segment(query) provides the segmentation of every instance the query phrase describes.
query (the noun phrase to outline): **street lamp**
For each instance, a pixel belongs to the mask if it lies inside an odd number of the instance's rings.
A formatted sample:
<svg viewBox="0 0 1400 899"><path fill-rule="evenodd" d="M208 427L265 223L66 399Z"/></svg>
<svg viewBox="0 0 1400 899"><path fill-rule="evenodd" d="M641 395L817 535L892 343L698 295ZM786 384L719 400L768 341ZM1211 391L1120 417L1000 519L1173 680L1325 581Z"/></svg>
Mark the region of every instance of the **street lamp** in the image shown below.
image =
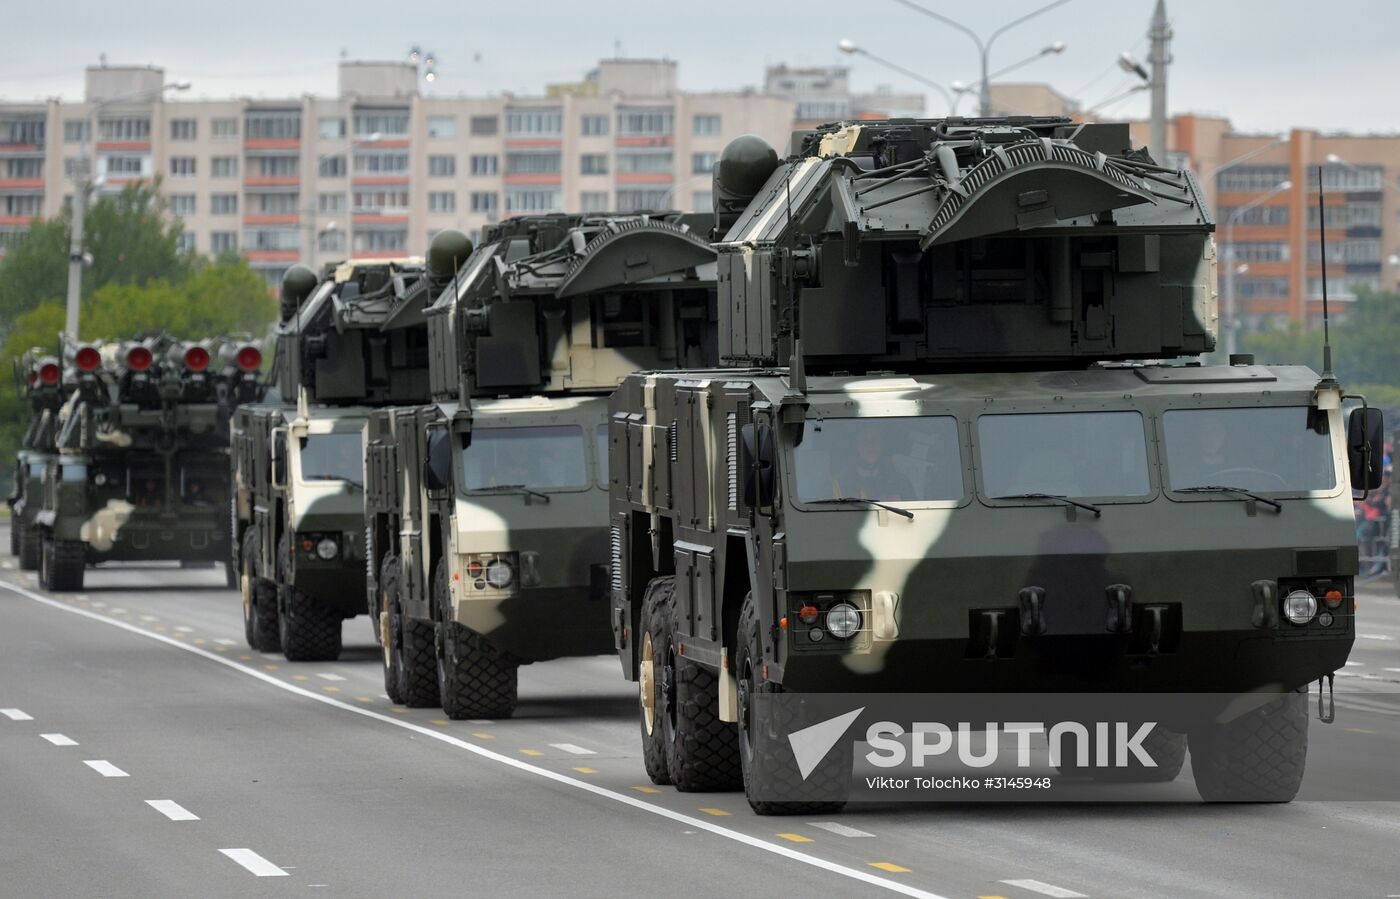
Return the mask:
<svg viewBox="0 0 1400 899"><path fill-rule="evenodd" d="M91 104L85 118L85 132L79 142L79 155L73 177L75 187L72 210L69 263L64 334L72 342L78 340L82 271L85 261L83 242L87 194L89 188L87 143L92 139L94 143L98 111L115 104L135 102L161 97L166 91L187 91L191 85L187 82L167 83L157 88L109 98Z"/></svg>
<svg viewBox="0 0 1400 899"><path fill-rule="evenodd" d="M941 22L962 32L974 42L979 53L981 74L979 96L980 114L983 118L991 116L989 57L992 46L998 37L1020 24L1069 2L1069 0L1055 0L996 29L985 39L966 26L940 13L936 12L910 0L894 0L894 2Z"/></svg>
<svg viewBox="0 0 1400 899"><path fill-rule="evenodd" d="M1234 209L1227 218L1225 226L1226 260L1226 308L1221 317L1225 333L1227 358L1236 351L1236 332L1235 275L1248 271L1248 266L1241 266L1242 271L1237 271L1235 260L1235 247L1233 239L1233 229L1245 213L1261 205L1279 194L1292 189L1291 180L1283 180L1270 191L1241 206Z"/></svg>
<svg viewBox="0 0 1400 899"><path fill-rule="evenodd" d="M949 108L950 114L955 113L956 102L947 88L919 74L878 56L859 46L849 39L843 39L838 42L838 49L843 53L863 56L877 63L935 90L943 97Z"/></svg>

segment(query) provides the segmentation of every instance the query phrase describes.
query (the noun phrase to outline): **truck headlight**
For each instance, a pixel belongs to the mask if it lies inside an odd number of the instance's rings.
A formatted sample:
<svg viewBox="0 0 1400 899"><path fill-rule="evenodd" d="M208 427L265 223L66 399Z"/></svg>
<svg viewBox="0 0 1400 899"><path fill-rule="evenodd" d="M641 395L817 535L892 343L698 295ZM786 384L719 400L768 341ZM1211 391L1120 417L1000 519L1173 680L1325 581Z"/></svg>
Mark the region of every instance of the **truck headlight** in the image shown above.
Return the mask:
<svg viewBox="0 0 1400 899"><path fill-rule="evenodd" d="M514 581L514 573L510 564L503 559L497 558L486 566L485 573L487 582L493 587L501 590L507 587Z"/></svg>
<svg viewBox="0 0 1400 899"><path fill-rule="evenodd" d="M335 539L328 537L324 537L315 546L316 554L320 559L328 561L334 559L338 553L338 545Z"/></svg>
<svg viewBox="0 0 1400 899"><path fill-rule="evenodd" d="M848 602L837 602L826 612L826 627L834 636L840 639L848 639L856 634L859 630L861 622L861 616L859 610Z"/></svg>
<svg viewBox="0 0 1400 899"><path fill-rule="evenodd" d="M1305 625L1310 622L1317 613L1318 605L1316 597L1308 590L1296 589L1287 594L1283 601L1284 614L1293 625Z"/></svg>

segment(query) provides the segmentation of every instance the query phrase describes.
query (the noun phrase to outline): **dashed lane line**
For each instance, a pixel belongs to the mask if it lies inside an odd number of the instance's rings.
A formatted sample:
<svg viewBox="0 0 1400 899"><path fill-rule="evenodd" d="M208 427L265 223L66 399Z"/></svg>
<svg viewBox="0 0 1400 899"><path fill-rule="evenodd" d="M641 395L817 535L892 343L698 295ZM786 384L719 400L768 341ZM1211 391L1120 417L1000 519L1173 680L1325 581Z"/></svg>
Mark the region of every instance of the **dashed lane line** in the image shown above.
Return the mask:
<svg viewBox="0 0 1400 899"><path fill-rule="evenodd" d="M225 646L232 646L237 645L236 641L226 638L217 638L214 642L220 645Z"/></svg>
<svg viewBox="0 0 1400 899"><path fill-rule="evenodd" d="M0 709L0 714L13 721L30 721L34 718L17 708L7 708L5 709Z"/></svg>
<svg viewBox="0 0 1400 899"><path fill-rule="evenodd" d="M1390 635L1382 634L1363 633L1356 636L1360 639L1363 639L1388 642L1393 642L1396 638Z"/></svg>
<svg viewBox="0 0 1400 899"><path fill-rule="evenodd" d="M699 811L706 814L717 817L724 817L732 815L729 811L715 807L703 807L699 809Z"/></svg>
<svg viewBox="0 0 1400 899"><path fill-rule="evenodd" d="M146 800L146 804L173 821L199 821L199 817L195 815L172 800L162 799L158 800Z"/></svg>
<svg viewBox="0 0 1400 899"><path fill-rule="evenodd" d="M587 749L571 743L557 743L555 744L548 744L553 748L575 755L596 755L597 753L593 750Z"/></svg>
<svg viewBox="0 0 1400 899"><path fill-rule="evenodd" d="M809 826L815 827L840 836L851 838L874 838L874 834L836 822L809 822Z"/></svg>
<svg viewBox="0 0 1400 899"><path fill-rule="evenodd" d="M345 681L346 678L337 674L331 673L317 673L317 677L328 681L337 682Z"/></svg>
<svg viewBox="0 0 1400 899"><path fill-rule="evenodd" d="M60 733L52 733L48 734L41 734L41 737L55 746L74 746L79 745L76 741Z"/></svg>
<svg viewBox="0 0 1400 899"><path fill-rule="evenodd" d="M106 760L84 760L84 764L91 768L106 778L121 777L129 777L129 774Z"/></svg>
<svg viewBox="0 0 1400 899"><path fill-rule="evenodd" d="M790 833L779 833L775 836L795 843L809 843L815 841L811 838L800 834Z"/></svg>
<svg viewBox="0 0 1400 899"><path fill-rule="evenodd" d="M390 716L303 688L287 681L178 640L160 635L138 626L65 604L11 583L0 581L0 587L56 610L84 617L187 652L278 689L359 716L406 730L533 776L627 806L633 809L773 855L891 892L922 899L945 899L940 894L804 852L706 820L601 786L561 772L547 769L464 740L449 733ZM269 863L270 868L282 871Z"/></svg>
<svg viewBox="0 0 1400 899"><path fill-rule="evenodd" d="M882 862L869 862L869 866L892 873L911 873L911 869L889 862L880 861Z"/></svg>
<svg viewBox="0 0 1400 899"><path fill-rule="evenodd" d="M176 626L174 629L175 632L180 633L191 633L194 629L191 627L181 625L183 626Z"/></svg>
<svg viewBox="0 0 1400 899"><path fill-rule="evenodd" d="M249 848L233 848L231 849L220 849L219 852L240 865L255 876L262 877L289 876L288 872L277 866Z"/></svg>
<svg viewBox="0 0 1400 899"><path fill-rule="evenodd" d="M1015 880L1002 880L1001 883L1034 892L1057 899L1088 899L1086 894L1033 879L1019 879Z"/></svg>

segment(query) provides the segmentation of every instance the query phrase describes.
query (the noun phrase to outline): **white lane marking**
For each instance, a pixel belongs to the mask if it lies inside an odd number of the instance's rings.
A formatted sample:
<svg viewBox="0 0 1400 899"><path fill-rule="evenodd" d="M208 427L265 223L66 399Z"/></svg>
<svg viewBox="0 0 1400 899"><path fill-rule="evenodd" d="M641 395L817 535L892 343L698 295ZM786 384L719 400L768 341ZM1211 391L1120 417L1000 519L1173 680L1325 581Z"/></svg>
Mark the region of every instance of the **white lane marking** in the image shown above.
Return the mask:
<svg viewBox="0 0 1400 899"><path fill-rule="evenodd" d="M177 632L182 633L189 633L193 631L193 628L186 626L178 626L173 629Z"/></svg>
<svg viewBox="0 0 1400 899"><path fill-rule="evenodd" d="M595 751L569 743L557 743L555 744L547 744L554 748L575 755L596 755Z"/></svg>
<svg viewBox="0 0 1400 899"><path fill-rule="evenodd" d="M852 838L871 838L875 836L874 834L861 830L836 822L808 822L810 826L818 828L840 836Z"/></svg>
<svg viewBox="0 0 1400 899"><path fill-rule="evenodd" d="M98 600L91 602L91 606L96 609L101 609L106 608L107 605L104 601ZM86 599L86 596L81 596L80 599Z"/></svg>
<svg viewBox="0 0 1400 899"><path fill-rule="evenodd" d="M160 800L146 800L146 804L173 821L196 821L201 819L172 800L162 799Z"/></svg>
<svg viewBox="0 0 1400 899"><path fill-rule="evenodd" d="M196 646L128 623L65 604L11 583L0 581L0 587L56 610L81 616L198 656L280 690L432 739L528 774L620 803L633 809L657 816L777 856L892 892L921 899L946 899L939 894L813 855L648 802L589 782L516 759L457 738L447 733L344 702L326 694L311 691Z"/></svg>
<svg viewBox="0 0 1400 899"><path fill-rule="evenodd" d="M0 709L0 715L3 715L13 721L29 721L34 719L31 716L20 710L15 708L8 708L4 709Z"/></svg>
<svg viewBox="0 0 1400 899"><path fill-rule="evenodd" d="M493 720L487 719L469 719L467 723L478 725L491 725L495 723Z"/></svg>
<svg viewBox="0 0 1400 899"><path fill-rule="evenodd" d="M1356 636L1361 639L1365 639L1390 642L1396 640L1393 636L1382 634L1361 633Z"/></svg>
<svg viewBox="0 0 1400 899"><path fill-rule="evenodd" d="M41 737L56 746L75 746L80 744L63 734L54 733L52 734L41 734Z"/></svg>
<svg viewBox="0 0 1400 899"><path fill-rule="evenodd" d="M317 676L325 680L330 681L339 682L347 679L337 674L329 673L318 673Z"/></svg>
<svg viewBox="0 0 1400 899"><path fill-rule="evenodd" d="M1393 673L1400 673L1400 668L1389 667L1382 670Z"/></svg>
<svg viewBox="0 0 1400 899"><path fill-rule="evenodd" d="M220 849L219 852L237 863L256 876L265 877L290 876L287 872L248 848L235 848L233 849Z"/></svg>
<svg viewBox="0 0 1400 899"><path fill-rule="evenodd" d="M104 777L128 777L129 774L106 760L85 760L84 764L96 771Z"/></svg>
<svg viewBox="0 0 1400 899"><path fill-rule="evenodd" d="M231 646L236 645L236 641L226 638L217 638L214 642L220 645L227 646Z"/></svg>
<svg viewBox="0 0 1400 899"><path fill-rule="evenodd" d="M158 616L148 615L141 615L140 620L144 622L154 622L159 620Z"/></svg>
<svg viewBox="0 0 1400 899"><path fill-rule="evenodd" d="M1364 663L1355 661L1348 661L1344 663L1346 667L1364 667Z"/></svg>
<svg viewBox="0 0 1400 899"><path fill-rule="evenodd" d="M127 610L123 608L118 607L110 610L110 614L126 614Z"/></svg>
<svg viewBox="0 0 1400 899"><path fill-rule="evenodd" d="M1033 879L1020 879L1018 880L1002 880L1001 883L1017 887L1060 899L1087 899L1087 895Z"/></svg>

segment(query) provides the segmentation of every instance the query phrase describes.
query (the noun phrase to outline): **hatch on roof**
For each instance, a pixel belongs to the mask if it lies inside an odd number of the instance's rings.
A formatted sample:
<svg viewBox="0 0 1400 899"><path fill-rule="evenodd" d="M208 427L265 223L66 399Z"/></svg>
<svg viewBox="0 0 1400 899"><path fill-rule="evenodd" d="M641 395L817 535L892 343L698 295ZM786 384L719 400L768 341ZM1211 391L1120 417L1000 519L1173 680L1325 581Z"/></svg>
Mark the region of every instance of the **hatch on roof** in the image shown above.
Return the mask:
<svg viewBox="0 0 1400 899"><path fill-rule="evenodd" d="M1164 366L1139 368L1135 371L1141 379L1152 384L1196 384L1262 382L1272 382L1277 380L1275 374L1265 366L1251 365L1247 366Z"/></svg>

